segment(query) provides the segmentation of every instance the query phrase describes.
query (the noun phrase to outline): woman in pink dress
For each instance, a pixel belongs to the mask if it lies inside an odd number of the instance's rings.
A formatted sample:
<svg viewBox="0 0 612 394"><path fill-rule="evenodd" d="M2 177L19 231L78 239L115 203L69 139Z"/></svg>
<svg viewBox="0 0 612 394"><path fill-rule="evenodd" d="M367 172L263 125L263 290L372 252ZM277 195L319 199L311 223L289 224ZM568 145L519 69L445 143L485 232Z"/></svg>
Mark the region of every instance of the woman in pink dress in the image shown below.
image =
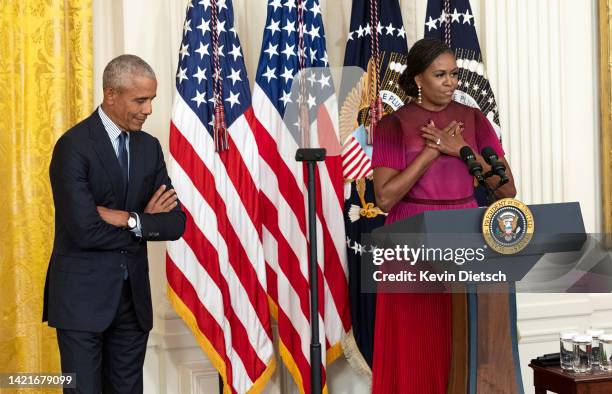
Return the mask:
<svg viewBox="0 0 612 394"><path fill-rule="evenodd" d="M514 197L516 193L511 172L495 132L486 117L478 110L453 101L453 94L458 84L458 70L453 51L440 40L424 39L415 43L408 54L406 70L400 79L401 86L414 100L382 119L375 132L373 151L374 183L377 205L389 214L385 223L391 223L428 210L443 210L478 207L473 197L474 181L459 153L462 147L470 145L485 173L491 168L478 153L485 147L492 147L505 164L510 181L496 191L495 197ZM377 297L373 365L373 393L390 394L444 394L447 390L451 360L451 294L379 293ZM500 181L495 175L487 180L493 187Z"/></svg>

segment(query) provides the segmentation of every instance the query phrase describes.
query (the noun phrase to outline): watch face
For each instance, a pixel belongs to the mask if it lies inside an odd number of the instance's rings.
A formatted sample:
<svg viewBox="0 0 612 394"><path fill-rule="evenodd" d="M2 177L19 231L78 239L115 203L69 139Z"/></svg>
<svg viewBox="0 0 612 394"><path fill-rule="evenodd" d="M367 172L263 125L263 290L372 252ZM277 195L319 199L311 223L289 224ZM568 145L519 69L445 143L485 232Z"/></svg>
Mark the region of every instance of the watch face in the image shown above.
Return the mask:
<svg viewBox="0 0 612 394"><path fill-rule="evenodd" d="M136 219L132 216L130 216L128 220L128 227L131 229L135 228L137 223L136 224Z"/></svg>

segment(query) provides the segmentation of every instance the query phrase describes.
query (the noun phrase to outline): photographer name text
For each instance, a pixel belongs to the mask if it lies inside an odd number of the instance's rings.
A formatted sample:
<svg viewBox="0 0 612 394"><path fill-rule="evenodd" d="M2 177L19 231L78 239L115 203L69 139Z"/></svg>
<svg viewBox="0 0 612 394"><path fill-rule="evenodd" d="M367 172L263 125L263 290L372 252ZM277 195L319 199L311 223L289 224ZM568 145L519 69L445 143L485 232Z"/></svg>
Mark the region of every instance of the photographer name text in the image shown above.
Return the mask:
<svg viewBox="0 0 612 394"><path fill-rule="evenodd" d="M464 271L450 272L446 271L442 272L434 272L425 270L416 272L406 271L401 271L392 273L388 273L378 270L373 272L373 278L375 282L420 282L424 283L447 282L504 282L507 280L506 275L501 270L495 273L483 272Z"/></svg>

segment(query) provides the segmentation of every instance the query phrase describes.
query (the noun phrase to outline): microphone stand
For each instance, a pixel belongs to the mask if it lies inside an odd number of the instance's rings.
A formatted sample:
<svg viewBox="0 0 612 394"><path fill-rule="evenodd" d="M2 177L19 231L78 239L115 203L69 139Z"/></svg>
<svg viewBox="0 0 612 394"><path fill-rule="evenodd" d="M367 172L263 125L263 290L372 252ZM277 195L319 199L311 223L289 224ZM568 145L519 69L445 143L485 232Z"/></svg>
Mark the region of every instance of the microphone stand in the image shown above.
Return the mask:
<svg viewBox="0 0 612 394"><path fill-rule="evenodd" d="M497 199L494 194L498 189L510 180L507 177L501 178L500 181L496 187L492 189L485 180L494 175L493 171L489 171L479 178L477 178L480 185L484 187L487 195L487 200L490 205L498 200Z"/></svg>
<svg viewBox="0 0 612 394"><path fill-rule="evenodd" d="M493 191L485 180L487 178L488 178L486 173L484 176L477 177L478 183L481 187L482 186L485 191L486 195L487 207L496 201Z"/></svg>
<svg viewBox="0 0 612 394"><path fill-rule="evenodd" d="M316 162L323 161L326 155L326 150L323 148L301 148L296 151L295 161L306 162L308 169L308 207L309 241L310 305L311 339L310 352L311 376L311 390L313 394L320 394L322 391L321 362L321 345L319 341L318 301L318 275L317 252L316 217L316 191L315 176Z"/></svg>

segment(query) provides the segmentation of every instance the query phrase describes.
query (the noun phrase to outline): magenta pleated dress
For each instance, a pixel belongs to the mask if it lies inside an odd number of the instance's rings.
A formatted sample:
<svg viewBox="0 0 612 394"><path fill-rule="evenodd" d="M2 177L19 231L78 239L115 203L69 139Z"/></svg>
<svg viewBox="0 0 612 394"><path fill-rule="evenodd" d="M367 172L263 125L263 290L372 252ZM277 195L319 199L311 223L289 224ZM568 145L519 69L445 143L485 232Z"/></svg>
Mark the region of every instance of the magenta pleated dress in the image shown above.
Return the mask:
<svg viewBox="0 0 612 394"><path fill-rule="evenodd" d="M451 361L451 294L379 293L377 297L374 343L372 394L441 394L446 393ZM478 110L453 101L441 112L428 111L414 103L407 104L395 112L383 118L376 129L373 146L373 167L386 167L401 170L405 169L423 149L424 143L420 129L431 119L440 130L454 120L464 122L463 137L476 153L486 146L492 147L501 158L504 154L495 132L487 118ZM473 178L468 172L467 166L458 158L443 155L437 158L404 198L390 210L386 223L393 223L424 211L470 208L478 206L473 197Z"/></svg>

